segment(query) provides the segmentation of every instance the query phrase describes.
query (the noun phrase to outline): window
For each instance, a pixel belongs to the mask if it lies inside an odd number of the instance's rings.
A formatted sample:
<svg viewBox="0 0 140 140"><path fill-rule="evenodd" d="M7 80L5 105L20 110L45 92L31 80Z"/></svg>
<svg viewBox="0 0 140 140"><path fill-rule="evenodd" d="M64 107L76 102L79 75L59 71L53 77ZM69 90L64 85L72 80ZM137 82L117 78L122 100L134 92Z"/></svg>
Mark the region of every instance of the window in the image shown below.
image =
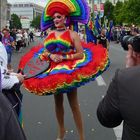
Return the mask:
<svg viewBox="0 0 140 140"><path fill-rule="evenodd" d="M19 4L19 7L23 7L23 4Z"/></svg>
<svg viewBox="0 0 140 140"><path fill-rule="evenodd" d="M24 4L24 7L29 7L29 4Z"/></svg>

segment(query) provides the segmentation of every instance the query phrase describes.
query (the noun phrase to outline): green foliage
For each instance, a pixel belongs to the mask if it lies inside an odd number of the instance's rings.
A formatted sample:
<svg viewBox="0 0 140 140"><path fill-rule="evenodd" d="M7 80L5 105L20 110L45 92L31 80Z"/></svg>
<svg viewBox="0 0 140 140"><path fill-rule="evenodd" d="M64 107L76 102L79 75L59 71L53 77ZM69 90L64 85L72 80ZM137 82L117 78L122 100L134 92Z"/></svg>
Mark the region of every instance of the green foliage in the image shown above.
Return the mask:
<svg viewBox="0 0 140 140"><path fill-rule="evenodd" d="M112 3L110 2L109 1L109 0L105 2L104 7L104 16L106 16L109 21L115 18L113 16L114 7Z"/></svg>
<svg viewBox="0 0 140 140"><path fill-rule="evenodd" d="M11 16L10 25L10 29L16 28L17 29L21 29L22 27L22 25L19 17L17 16L19 15L13 14Z"/></svg>
<svg viewBox="0 0 140 140"><path fill-rule="evenodd" d="M117 24L121 25L124 19L122 12L123 14L123 2L118 1L115 6L113 14L115 18L115 21L113 21Z"/></svg>
<svg viewBox="0 0 140 140"><path fill-rule="evenodd" d="M140 25L140 16L139 18L140 12L140 0L127 0L129 1L125 1L124 3L118 1L115 7L114 11L114 15L116 24L121 24L126 23L130 25L131 24L133 24Z"/></svg>
<svg viewBox="0 0 140 140"><path fill-rule="evenodd" d="M140 25L140 18L139 17L140 13L140 9L139 11L140 7L140 0L130 0L126 3L126 7L125 11L127 11L127 17L126 15L127 22L133 24L131 23L135 24Z"/></svg>
<svg viewBox="0 0 140 140"><path fill-rule="evenodd" d="M40 26L41 16L37 16L37 17L32 20L34 21L31 21L31 27L33 27L37 29L40 29Z"/></svg>
<svg viewBox="0 0 140 140"><path fill-rule="evenodd" d="M138 25L140 25L140 0L125 0L125 2L124 3L120 1L117 2L115 6L113 6L111 2L108 1L110 0L106 1L104 5L105 15L107 17L108 21L113 20L114 22L114 24L119 25L117 24L121 25L125 23L127 23L129 25L133 24Z"/></svg>

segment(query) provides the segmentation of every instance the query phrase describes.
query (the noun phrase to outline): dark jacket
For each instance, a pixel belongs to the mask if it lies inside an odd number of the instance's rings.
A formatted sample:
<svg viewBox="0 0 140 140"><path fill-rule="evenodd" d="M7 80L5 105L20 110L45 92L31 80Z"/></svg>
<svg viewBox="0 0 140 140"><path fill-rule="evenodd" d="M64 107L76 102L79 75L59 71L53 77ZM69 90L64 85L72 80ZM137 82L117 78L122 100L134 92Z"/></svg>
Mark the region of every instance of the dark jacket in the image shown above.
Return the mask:
<svg viewBox="0 0 140 140"><path fill-rule="evenodd" d="M96 38L98 39L98 44L102 44L104 48L107 48L107 39L105 35L100 35Z"/></svg>
<svg viewBox="0 0 140 140"><path fill-rule="evenodd" d="M140 140L140 66L136 66L136 67L129 68L121 70L116 72L115 76L112 81L108 89L107 94L104 98L100 103L97 110L97 116L101 124L107 127L114 127L118 126L124 119L122 140Z"/></svg>
<svg viewBox="0 0 140 140"><path fill-rule="evenodd" d="M11 105L5 96L0 92L0 140L26 140L26 138L22 129L20 125L16 115L11 106Z"/></svg>

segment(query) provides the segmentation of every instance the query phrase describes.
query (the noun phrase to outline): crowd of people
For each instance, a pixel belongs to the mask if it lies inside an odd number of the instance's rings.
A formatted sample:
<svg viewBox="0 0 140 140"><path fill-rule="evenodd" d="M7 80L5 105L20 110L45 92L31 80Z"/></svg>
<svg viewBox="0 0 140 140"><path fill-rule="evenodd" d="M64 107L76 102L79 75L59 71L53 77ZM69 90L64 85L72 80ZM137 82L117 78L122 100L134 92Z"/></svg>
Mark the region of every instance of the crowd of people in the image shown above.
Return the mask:
<svg viewBox="0 0 140 140"><path fill-rule="evenodd" d="M112 28L111 35L111 40L117 42L115 43L120 43L123 37L127 35L133 35L133 32L135 35L135 33L139 34L137 33L140 33L140 32L139 28L133 25L131 26L115 26Z"/></svg>
<svg viewBox="0 0 140 140"><path fill-rule="evenodd" d="M24 29L17 29L15 28L10 30L7 26L5 26L0 33L0 37L2 40L2 36L6 36L5 35L6 30L8 32L15 42L15 47L16 51L19 51L20 49L25 47L29 45L30 42L34 42L34 35L33 31L31 31Z"/></svg>
<svg viewBox="0 0 140 140"><path fill-rule="evenodd" d="M0 39L6 48L6 50L8 54L8 69L12 69L11 65L13 50L15 50L17 52L21 52L26 48L24 47L30 46L28 45L32 42L34 42L34 35L33 31L28 32L30 31L23 29L11 29L11 30L7 28L7 25L5 28L4 27L0 33Z"/></svg>

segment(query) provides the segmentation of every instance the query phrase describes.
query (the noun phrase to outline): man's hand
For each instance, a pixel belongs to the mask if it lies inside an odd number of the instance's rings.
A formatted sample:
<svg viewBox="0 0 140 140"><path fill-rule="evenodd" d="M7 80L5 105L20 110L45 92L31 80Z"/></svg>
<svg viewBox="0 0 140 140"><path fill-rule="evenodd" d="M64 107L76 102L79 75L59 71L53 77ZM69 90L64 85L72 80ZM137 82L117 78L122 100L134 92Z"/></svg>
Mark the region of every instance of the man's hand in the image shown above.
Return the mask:
<svg viewBox="0 0 140 140"><path fill-rule="evenodd" d="M13 73L15 74L11 74L17 76L18 80L22 83L26 76L21 74L22 73Z"/></svg>

